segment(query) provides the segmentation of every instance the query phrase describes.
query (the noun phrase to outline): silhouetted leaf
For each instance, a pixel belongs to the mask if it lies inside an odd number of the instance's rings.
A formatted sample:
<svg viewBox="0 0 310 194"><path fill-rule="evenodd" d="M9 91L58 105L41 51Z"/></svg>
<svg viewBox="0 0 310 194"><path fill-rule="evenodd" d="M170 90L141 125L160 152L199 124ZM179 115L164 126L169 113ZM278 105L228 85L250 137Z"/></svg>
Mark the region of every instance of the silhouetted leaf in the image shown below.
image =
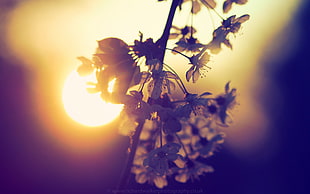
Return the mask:
<svg viewBox="0 0 310 194"><path fill-rule="evenodd" d="M89 59L85 57L81 56L76 58L78 59L83 63L78 67L77 71L80 76L86 76L90 74L94 71L94 67L92 66L93 62Z"/></svg>
<svg viewBox="0 0 310 194"><path fill-rule="evenodd" d="M128 45L122 40L117 38L106 38L99 41L98 42L98 46L101 51L105 53L118 52L124 52L122 51L127 50Z"/></svg>

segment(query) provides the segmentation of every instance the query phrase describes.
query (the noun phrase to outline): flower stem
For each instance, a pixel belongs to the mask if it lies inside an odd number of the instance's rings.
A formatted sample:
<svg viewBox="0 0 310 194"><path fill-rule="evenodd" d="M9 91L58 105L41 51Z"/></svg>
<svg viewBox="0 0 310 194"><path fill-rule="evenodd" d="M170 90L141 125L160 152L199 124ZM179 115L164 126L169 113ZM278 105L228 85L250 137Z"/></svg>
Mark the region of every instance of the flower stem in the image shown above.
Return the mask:
<svg viewBox="0 0 310 194"><path fill-rule="evenodd" d="M189 60L192 58L190 57L189 57L181 52L178 51L174 49L166 48L166 50L170 50L177 53L181 55Z"/></svg>
<svg viewBox="0 0 310 194"><path fill-rule="evenodd" d="M177 83L183 92L184 94L188 94L188 92L184 84L181 79L177 73L178 72L173 71L175 70L169 66L170 65L164 64L165 66L166 67L177 76L177 81L176 79Z"/></svg>
<svg viewBox="0 0 310 194"><path fill-rule="evenodd" d="M163 138L162 134L163 130L162 132L163 128L163 124L161 121L161 126L159 131L160 135L160 149L163 145Z"/></svg>
<svg viewBox="0 0 310 194"><path fill-rule="evenodd" d="M223 20L225 19L214 9L216 8L214 8L206 1L201 2L209 9L212 9L216 14L217 15Z"/></svg>

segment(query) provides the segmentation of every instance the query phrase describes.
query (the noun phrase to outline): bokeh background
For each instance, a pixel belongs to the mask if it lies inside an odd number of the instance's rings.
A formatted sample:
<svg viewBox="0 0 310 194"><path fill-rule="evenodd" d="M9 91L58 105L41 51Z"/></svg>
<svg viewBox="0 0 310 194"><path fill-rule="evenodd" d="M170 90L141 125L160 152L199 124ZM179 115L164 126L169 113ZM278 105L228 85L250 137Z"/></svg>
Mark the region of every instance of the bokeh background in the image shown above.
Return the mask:
<svg viewBox="0 0 310 194"><path fill-rule="evenodd" d="M146 37L159 38L166 14L169 8L169 2L143 1L83 1L59 0L51 1L29 0L0 0L0 125L0 193L45 193L49 194L76 193L86 193L103 194L111 192L117 184L126 156L128 139L119 135L117 129L118 119L108 125L99 127L90 127L84 126L70 119L63 108L61 92L67 75L78 66L77 56L91 56L96 46L96 40L112 36L120 37L128 42L138 38L138 30L142 31ZM212 194L234 193L239 194L280 194L309 193L309 142L310 134L308 121L310 117L308 100L310 96L309 88L309 57L310 7L308 0L283 2L278 0L250 0L247 6L235 7L238 14L250 13L251 19L233 41L234 51L224 49L223 54L214 59L213 66L207 77L191 89L197 92L207 89L215 93L220 92L225 83L230 80L239 92L239 105L234 113L234 124L227 131L227 139L221 150L208 161L215 168L215 172L207 175L197 182L182 184L171 181L167 189L177 189L187 191L194 189ZM157 189L148 185L138 185L131 179L130 189ZM176 18L176 23L181 25L183 20ZM197 23L205 23L202 17ZM168 61L176 61L173 55ZM208 33L207 29L201 33Z"/></svg>

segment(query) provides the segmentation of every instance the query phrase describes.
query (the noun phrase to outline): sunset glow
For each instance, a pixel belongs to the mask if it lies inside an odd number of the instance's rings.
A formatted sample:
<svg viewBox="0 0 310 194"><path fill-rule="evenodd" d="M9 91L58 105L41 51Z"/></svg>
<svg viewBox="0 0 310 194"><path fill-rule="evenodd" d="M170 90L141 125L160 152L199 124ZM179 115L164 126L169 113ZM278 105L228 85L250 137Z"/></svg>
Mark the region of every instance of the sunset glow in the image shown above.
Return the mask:
<svg viewBox="0 0 310 194"><path fill-rule="evenodd" d="M87 126L99 126L110 122L118 115L122 107L118 105L114 105L103 102L98 94L87 94L85 80L78 77L74 71L79 64L77 56L91 56L96 48L96 41L108 37L118 37L130 44L139 37L139 31L143 32L145 38L152 37L156 40L161 34L169 7L169 1L162 2L139 0L128 1L120 0L99 0L57 1L57 3L50 1L29 0L20 4L11 14L7 34L7 40L16 57L22 60L37 75L33 82L33 86L44 93L59 94L54 96L61 98L56 102L63 105L68 116L62 119L70 120L70 117L77 122ZM252 93L254 87L263 87L260 78L256 73L259 68L259 60L264 54L264 50L270 41L283 27L297 8L299 1L289 1L284 4L281 0L268 1L264 0L252 0L242 7L235 6L235 14L247 13L251 15L251 19L245 24L245 28L232 41L235 50L224 49L221 54L213 58L212 70L207 74L207 78L199 80L192 90L199 93L200 88L207 86L212 92L222 91L222 87L227 81L231 81L232 85L237 88L239 93L238 100L241 104L234 115L235 123L228 135L228 143L231 149L236 151L252 149L255 144L265 138L268 134L267 128L268 120L264 115L263 107L257 102ZM195 22L203 27L205 21L212 26L212 20L217 23L221 20L213 13L212 19L207 15L200 15ZM44 110L49 110L39 116L43 124L47 117L51 120L51 110L38 107L37 112ZM181 77L185 77L183 73L188 67L185 60L179 62L182 68L176 67ZM181 15L182 19L176 17L175 21L176 25L185 25L180 23L186 16ZM51 82L53 89L47 88L42 82ZM166 57L165 61L175 60L176 56ZM54 134L55 127L46 127ZM265 13L273 13L275 9L277 13L271 16ZM202 29L202 34L196 34L199 36L208 33ZM35 99L43 98L36 94ZM63 138L57 135L56 139ZM56 130L67 130L65 128Z"/></svg>
<svg viewBox="0 0 310 194"><path fill-rule="evenodd" d="M108 103L102 100L99 93L92 94L87 92L87 87L86 83L92 81L96 81L94 74L84 77L80 77L76 71L73 71L67 78L64 85L63 92L63 101L65 109L67 113L71 118L77 122L87 126L98 126L106 124L110 122L116 118L120 113L122 109L123 105L115 104ZM111 86L109 90L112 90Z"/></svg>

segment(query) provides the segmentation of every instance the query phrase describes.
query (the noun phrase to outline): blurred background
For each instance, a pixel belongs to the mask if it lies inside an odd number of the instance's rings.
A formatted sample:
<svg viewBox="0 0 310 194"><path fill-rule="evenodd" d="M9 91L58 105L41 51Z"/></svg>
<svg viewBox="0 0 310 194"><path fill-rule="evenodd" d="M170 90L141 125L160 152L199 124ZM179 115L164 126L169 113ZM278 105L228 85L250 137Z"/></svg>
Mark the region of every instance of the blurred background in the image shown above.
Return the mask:
<svg viewBox="0 0 310 194"><path fill-rule="evenodd" d="M0 193L45 193L49 194L76 193L108 193L116 187L126 156L126 152L129 141L127 137L119 136L117 128L118 118L104 126L92 127L83 125L71 118L64 108L62 99L64 84L69 74L76 69L80 62L75 58L79 56L91 57L97 45L96 41L108 37L118 37L130 43L139 38L139 31L143 32L145 38L152 37L156 40L161 35L171 1L163 2L136 0L128 1L96 0L92 1L80 0L57 0L53 1L31 0L1 0L0 5L0 124L1 128L0 139ZM205 193L216 194L224 193L253 194L274 194L309 193L307 186L309 178L309 142L310 134L308 124L310 117L308 99L310 99L308 67L310 22L309 18L310 8L309 1L304 0L283 2L279 0L249 0L248 4L241 6L235 5L230 14L241 15L247 13L251 15L251 20L244 24L239 34L232 38L233 50L223 49L222 53L212 59L212 70L194 86L187 85L194 92L200 93L206 90L216 93L221 93L226 82L231 80L231 85L238 89L238 105L233 113L234 123L227 131L227 140L220 150L209 161L216 171L207 175L197 182L185 184L176 183L171 180L167 189L202 189ZM221 21L214 14L211 20L208 13L197 16L196 25L202 28L196 35L206 42L213 29L205 26ZM170 56L166 59L168 64L179 63L181 67L175 67L182 77L187 67L187 62L174 56ZM132 178L130 188L135 189L157 189L153 186L136 184ZM182 26L187 15L182 14L174 20L176 25Z"/></svg>

